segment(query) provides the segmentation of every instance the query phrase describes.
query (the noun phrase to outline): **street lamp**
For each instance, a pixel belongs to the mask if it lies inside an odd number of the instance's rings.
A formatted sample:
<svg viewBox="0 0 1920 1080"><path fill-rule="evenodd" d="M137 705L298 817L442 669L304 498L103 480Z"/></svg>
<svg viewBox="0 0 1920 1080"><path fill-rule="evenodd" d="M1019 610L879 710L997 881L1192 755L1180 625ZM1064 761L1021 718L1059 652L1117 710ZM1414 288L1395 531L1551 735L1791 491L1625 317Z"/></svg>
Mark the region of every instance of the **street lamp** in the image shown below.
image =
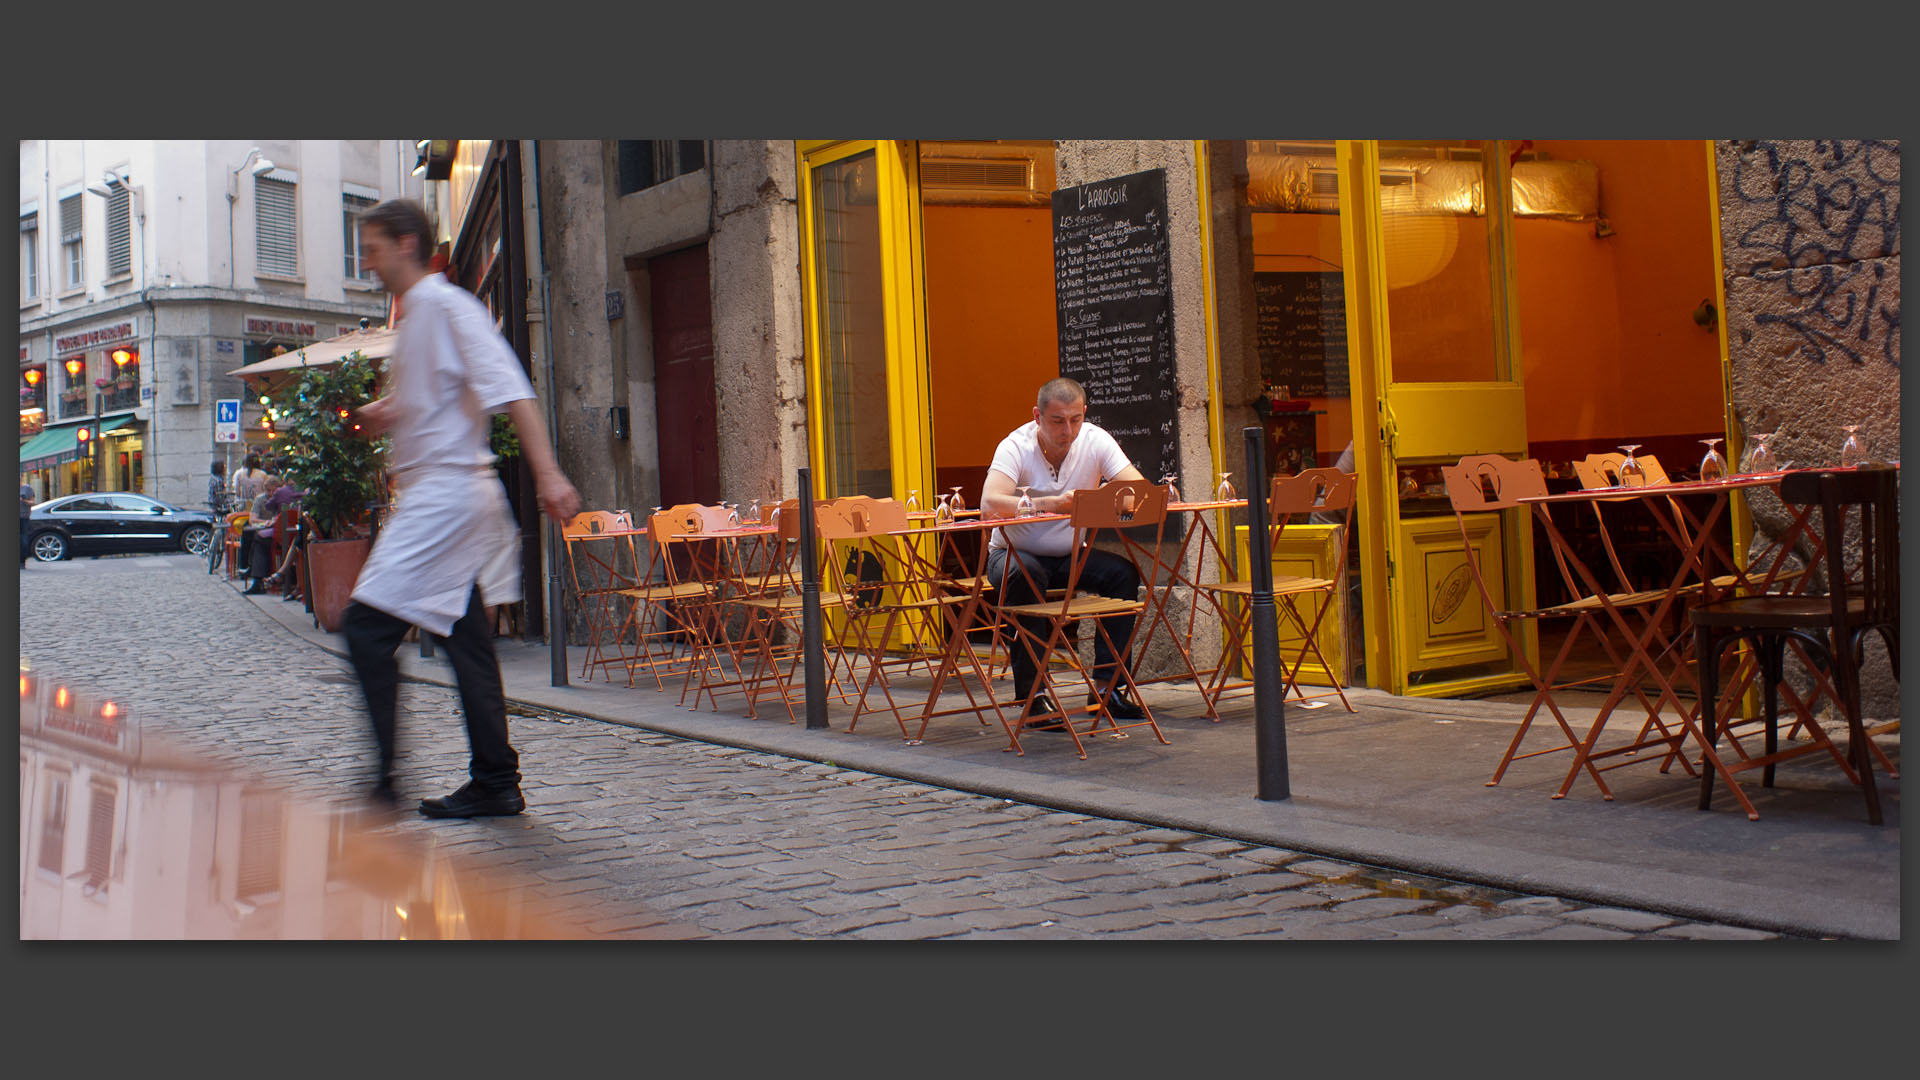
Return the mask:
<svg viewBox="0 0 1920 1080"><path fill-rule="evenodd" d="M103 466L101 460L100 427L106 389L113 383L104 376L95 379L96 394L94 414L91 432L92 452L90 456L93 467L91 491L100 491L99 482Z"/></svg>
<svg viewBox="0 0 1920 1080"><path fill-rule="evenodd" d="M234 253L234 228L233 223L234 205L237 200L238 188L238 176L241 171L248 169L248 161L255 161L249 173L256 178L272 171L276 166L272 161L263 156L259 147L254 146L238 167L231 170L226 195L229 207L229 288L235 284Z"/></svg>

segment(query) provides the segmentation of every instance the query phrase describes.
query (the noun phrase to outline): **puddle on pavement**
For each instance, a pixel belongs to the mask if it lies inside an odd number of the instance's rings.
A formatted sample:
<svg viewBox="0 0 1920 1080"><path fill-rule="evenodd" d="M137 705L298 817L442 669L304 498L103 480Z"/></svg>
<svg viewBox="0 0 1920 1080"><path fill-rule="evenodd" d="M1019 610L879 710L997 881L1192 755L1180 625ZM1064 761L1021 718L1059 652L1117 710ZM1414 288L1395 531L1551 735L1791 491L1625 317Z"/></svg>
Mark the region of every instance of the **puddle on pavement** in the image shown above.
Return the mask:
<svg viewBox="0 0 1920 1080"><path fill-rule="evenodd" d="M160 738L123 704L76 690L23 664L21 674L21 939L149 940L548 939L594 936L535 910L542 903L538 890L504 875L477 873L424 840L376 831L382 822L348 806L305 801L216 759Z"/></svg>

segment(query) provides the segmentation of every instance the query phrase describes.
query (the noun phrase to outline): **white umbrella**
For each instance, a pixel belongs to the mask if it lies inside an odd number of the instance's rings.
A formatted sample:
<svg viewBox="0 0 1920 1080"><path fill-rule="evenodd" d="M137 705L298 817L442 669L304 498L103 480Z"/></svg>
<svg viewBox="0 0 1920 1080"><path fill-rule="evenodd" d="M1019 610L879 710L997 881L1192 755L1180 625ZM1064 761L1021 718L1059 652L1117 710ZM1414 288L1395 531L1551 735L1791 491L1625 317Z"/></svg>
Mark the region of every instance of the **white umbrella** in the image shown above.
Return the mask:
<svg viewBox="0 0 1920 1080"><path fill-rule="evenodd" d="M358 350L371 359L382 359L392 355L396 332L392 329L373 328L353 331L334 338L314 343L231 371L230 375L243 378L260 377L275 381L273 377L305 367L322 366L334 363Z"/></svg>

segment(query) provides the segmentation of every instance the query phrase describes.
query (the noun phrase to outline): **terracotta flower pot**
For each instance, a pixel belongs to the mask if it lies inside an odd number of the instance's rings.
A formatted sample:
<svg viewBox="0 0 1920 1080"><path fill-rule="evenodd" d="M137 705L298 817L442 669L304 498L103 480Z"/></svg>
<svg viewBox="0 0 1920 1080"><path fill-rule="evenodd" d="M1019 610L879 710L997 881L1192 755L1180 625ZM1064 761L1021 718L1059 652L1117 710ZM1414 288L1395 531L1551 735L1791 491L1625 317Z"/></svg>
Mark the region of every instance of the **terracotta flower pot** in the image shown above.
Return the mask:
<svg viewBox="0 0 1920 1080"><path fill-rule="evenodd" d="M306 553L310 587L307 594L318 625L328 633L338 633L342 629L344 612L361 569L370 552L371 541L364 539L316 540L308 542Z"/></svg>

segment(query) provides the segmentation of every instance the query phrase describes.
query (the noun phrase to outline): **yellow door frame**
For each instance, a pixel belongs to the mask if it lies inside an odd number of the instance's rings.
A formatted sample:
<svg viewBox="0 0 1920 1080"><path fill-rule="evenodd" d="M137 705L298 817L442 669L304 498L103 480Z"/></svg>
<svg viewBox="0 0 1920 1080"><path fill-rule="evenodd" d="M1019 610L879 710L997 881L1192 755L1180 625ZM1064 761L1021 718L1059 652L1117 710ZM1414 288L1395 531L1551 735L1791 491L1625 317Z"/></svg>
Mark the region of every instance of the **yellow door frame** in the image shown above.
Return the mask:
<svg viewBox="0 0 1920 1080"><path fill-rule="evenodd" d="M1511 226L1509 172L1504 141L1488 141L1482 148L1493 168L1485 196L1490 263L1489 308L1493 318L1494 379L1484 382L1401 384L1394 383L1379 199L1379 146L1373 140L1336 140L1340 209L1356 469L1361 475L1356 512L1360 521L1364 652L1371 685L1397 695L1434 696L1503 687L1525 679L1516 672L1412 686L1411 680L1415 638L1409 612L1425 606L1410 596L1411 556L1399 514L1398 461L1409 459L1437 460L1477 452L1526 453L1525 412L1520 366L1513 356L1519 338ZM1504 591L1519 606L1533 603L1531 525L1522 515L1510 514L1503 523L1504 575ZM1523 644L1531 658L1538 646L1530 631Z"/></svg>
<svg viewBox="0 0 1920 1080"><path fill-rule="evenodd" d="M871 151L875 154L881 262L892 497L903 500L910 489L933 490L932 424L927 349L917 142L896 140L796 140L799 231L809 424L809 458L813 464L814 498L828 498L847 493L830 490L826 467L830 382L823 363L817 254L813 236L814 200L811 179L813 169Z"/></svg>

